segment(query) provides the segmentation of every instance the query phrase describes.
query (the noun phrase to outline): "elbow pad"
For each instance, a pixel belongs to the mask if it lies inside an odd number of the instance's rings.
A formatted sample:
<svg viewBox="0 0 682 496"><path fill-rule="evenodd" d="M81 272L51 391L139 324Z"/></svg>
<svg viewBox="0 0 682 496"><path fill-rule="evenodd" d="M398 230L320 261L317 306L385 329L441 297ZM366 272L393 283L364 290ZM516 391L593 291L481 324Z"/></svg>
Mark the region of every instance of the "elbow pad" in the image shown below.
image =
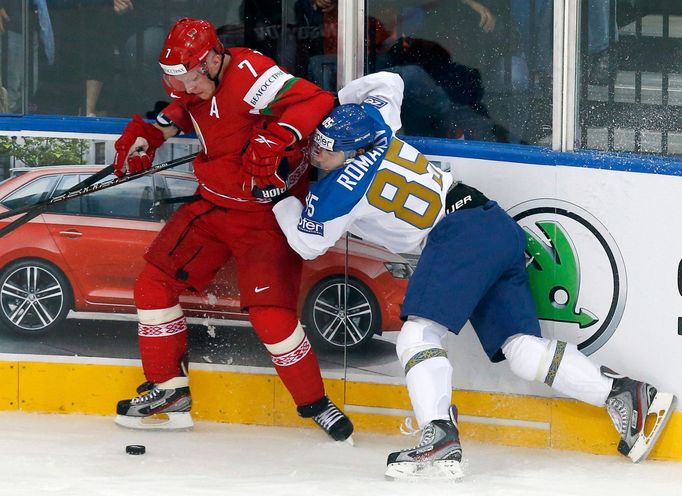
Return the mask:
<svg viewBox="0 0 682 496"><path fill-rule="evenodd" d="M193 131L193 124L188 112L177 102L172 102L162 110L157 116L156 121L162 128L166 128L172 125L184 133L188 133Z"/></svg>

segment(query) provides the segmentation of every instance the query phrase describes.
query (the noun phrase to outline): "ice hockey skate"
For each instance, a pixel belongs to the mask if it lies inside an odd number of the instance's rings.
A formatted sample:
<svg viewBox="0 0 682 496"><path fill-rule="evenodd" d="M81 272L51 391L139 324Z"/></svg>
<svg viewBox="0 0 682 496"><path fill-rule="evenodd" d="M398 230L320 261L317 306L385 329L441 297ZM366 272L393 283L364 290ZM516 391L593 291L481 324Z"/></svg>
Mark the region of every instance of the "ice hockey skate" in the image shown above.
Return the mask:
<svg viewBox="0 0 682 496"><path fill-rule="evenodd" d="M128 428L136 429L185 430L193 427L193 421L190 412L192 403L187 376L183 375L158 384L146 382L137 388L139 395L131 399L119 401L117 405L117 416L115 420L116 424Z"/></svg>
<svg viewBox="0 0 682 496"><path fill-rule="evenodd" d="M350 444L355 445L351 436L354 428L352 423L348 417L342 412L324 395L320 400L310 405L296 407L300 417L310 418L336 441L345 441Z"/></svg>
<svg viewBox="0 0 682 496"><path fill-rule="evenodd" d="M456 407L452 405L449 410L450 420L434 420L423 428L419 444L412 448L389 454L385 476L390 479L424 479L459 480L464 476L461 468L462 450L459 438Z"/></svg>
<svg viewBox="0 0 682 496"><path fill-rule="evenodd" d="M601 371L605 376L613 379L612 389L606 401L607 410L617 430L621 435L621 439L618 445L618 451L636 463L646 459L670 417L675 398L673 394L660 392L652 385L620 375L605 367L601 367ZM655 416L655 421L647 434L646 419L650 416Z"/></svg>

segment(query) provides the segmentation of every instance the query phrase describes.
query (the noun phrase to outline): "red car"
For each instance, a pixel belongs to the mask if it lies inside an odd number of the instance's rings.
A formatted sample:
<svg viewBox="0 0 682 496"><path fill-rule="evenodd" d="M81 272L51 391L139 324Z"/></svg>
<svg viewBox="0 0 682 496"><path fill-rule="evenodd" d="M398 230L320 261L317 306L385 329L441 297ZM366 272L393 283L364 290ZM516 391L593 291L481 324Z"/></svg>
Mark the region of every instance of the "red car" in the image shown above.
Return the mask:
<svg viewBox="0 0 682 496"><path fill-rule="evenodd" d="M19 334L37 335L46 333L64 320L70 311L116 314L134 314L133 290L134 282L143 265L143 253L168 217L179 204L157 202L162 199L192 195L196 188L196 181L191 173L168 170L53 205L48 211L0 239L0 325ZM358 239L348 239L348 309L343 310L343 294L346 240L342 240L322 257L304 263L299 305L301 319L311 339L330 348L357 348L371 340L373 334L400 329L399 310L412 268L406 259ZM0 211L15 208L59 194L99 169L91 166L56 166L15 169L11 177L0 184ZM235 265L229 262L219 273L212 285L203 294L189 293L182 295L181 303L188 317L213 318L231 324L248 321L247 315L240 311ZM0 221L0 227L11 221L7 219Z"/></svg>

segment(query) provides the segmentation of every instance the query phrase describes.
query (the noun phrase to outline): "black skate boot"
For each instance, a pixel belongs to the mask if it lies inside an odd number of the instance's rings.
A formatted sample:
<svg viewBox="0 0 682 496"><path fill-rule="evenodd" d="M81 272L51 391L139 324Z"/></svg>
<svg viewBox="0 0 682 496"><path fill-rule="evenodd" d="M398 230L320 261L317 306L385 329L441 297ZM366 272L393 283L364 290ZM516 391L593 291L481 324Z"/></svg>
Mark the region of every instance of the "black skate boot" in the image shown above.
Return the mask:
<svg viewBox="0 0 682 496"><path fill-rule="evenodd" d="M140 385L137 389L139 395L131 399L119 401L117 405L117 416L114 422L124 427L136 429L154 429L175 430L188 429L194 426L190 413L192 403L187 374L186 362L184 360L181 369L181 375L158 384L147 382Z"/></svg>
<svg viewBox="0 0 682 496"><path fill-rule="evenodd" d="M390 479L447 479L456 480L461 479L463 475L460 464L462 459L462 450L459 438L456 407L452 405L449 410L450 420L434 420L423 428L419 444L413 448L391 453L388 457L385 476Z"/></svg>
<svg viewBox="0 0 682 496"><path fill-rule="evenodd" d="M636 463L646 459L667 422L672 411L672 406L675 399L674 395L660 392L652 385L631 379L602 366L600 370L603 375L613 379L612 389L606 401L606 407L616 429L621 434L621 439L618 445L618 451ZM655 415L656 419L650 433L645 433L645 423L648 415Z"/></svg>
<svg viewBox="0 0 682 496"><path fill-rule="evenodd" d="M353 432L353 425L349 418L342 412L324 395L320 400L310 405L301 406L297 407L298 414L302 417L307 418L311 418L326 432L336 441L348 441L352 446L353 442L351 436Z"/></svg>

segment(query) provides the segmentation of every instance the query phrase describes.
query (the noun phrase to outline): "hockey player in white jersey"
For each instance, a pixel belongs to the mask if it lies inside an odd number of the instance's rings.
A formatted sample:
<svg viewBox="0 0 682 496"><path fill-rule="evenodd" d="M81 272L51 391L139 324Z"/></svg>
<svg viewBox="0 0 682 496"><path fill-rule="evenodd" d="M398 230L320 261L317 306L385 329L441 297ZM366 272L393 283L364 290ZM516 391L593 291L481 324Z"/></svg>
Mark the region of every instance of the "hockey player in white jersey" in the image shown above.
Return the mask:
<svg viewBox="0 0 682 496"><path fill-rule="evenodd" d="M448 331L457 334L469 319L488 356L495 363L506 359L512 372L523 379L543 382L564 395L598 406L605 406L622 438L617 449L635 462L645 459L669 417L675 397L646 383L634 380L593 364L574 344L542 338L525 268L526 236L520 226L495 203L477 190L456 181L429 162L419 151L394 135L401 125L400 117L403 83L398 75L383 72L366 76L349 84L338 93L340 104L318 127L312 139L311 162L329 174L310 188L306 205L285 193L274 198L274 213L291 246L305 259L316 258L332 246L347 231L396 252L422 252L410 281L401 313L405 322L397 339L396 352L406 374L407 386L417 421L422 433L418 446L388 455L386 475L391 478L460 478L462 454L455 407L451 403L453 370L442 342ZM643 429L647 415L656 415L655 427L648 433Z"/></svg>

